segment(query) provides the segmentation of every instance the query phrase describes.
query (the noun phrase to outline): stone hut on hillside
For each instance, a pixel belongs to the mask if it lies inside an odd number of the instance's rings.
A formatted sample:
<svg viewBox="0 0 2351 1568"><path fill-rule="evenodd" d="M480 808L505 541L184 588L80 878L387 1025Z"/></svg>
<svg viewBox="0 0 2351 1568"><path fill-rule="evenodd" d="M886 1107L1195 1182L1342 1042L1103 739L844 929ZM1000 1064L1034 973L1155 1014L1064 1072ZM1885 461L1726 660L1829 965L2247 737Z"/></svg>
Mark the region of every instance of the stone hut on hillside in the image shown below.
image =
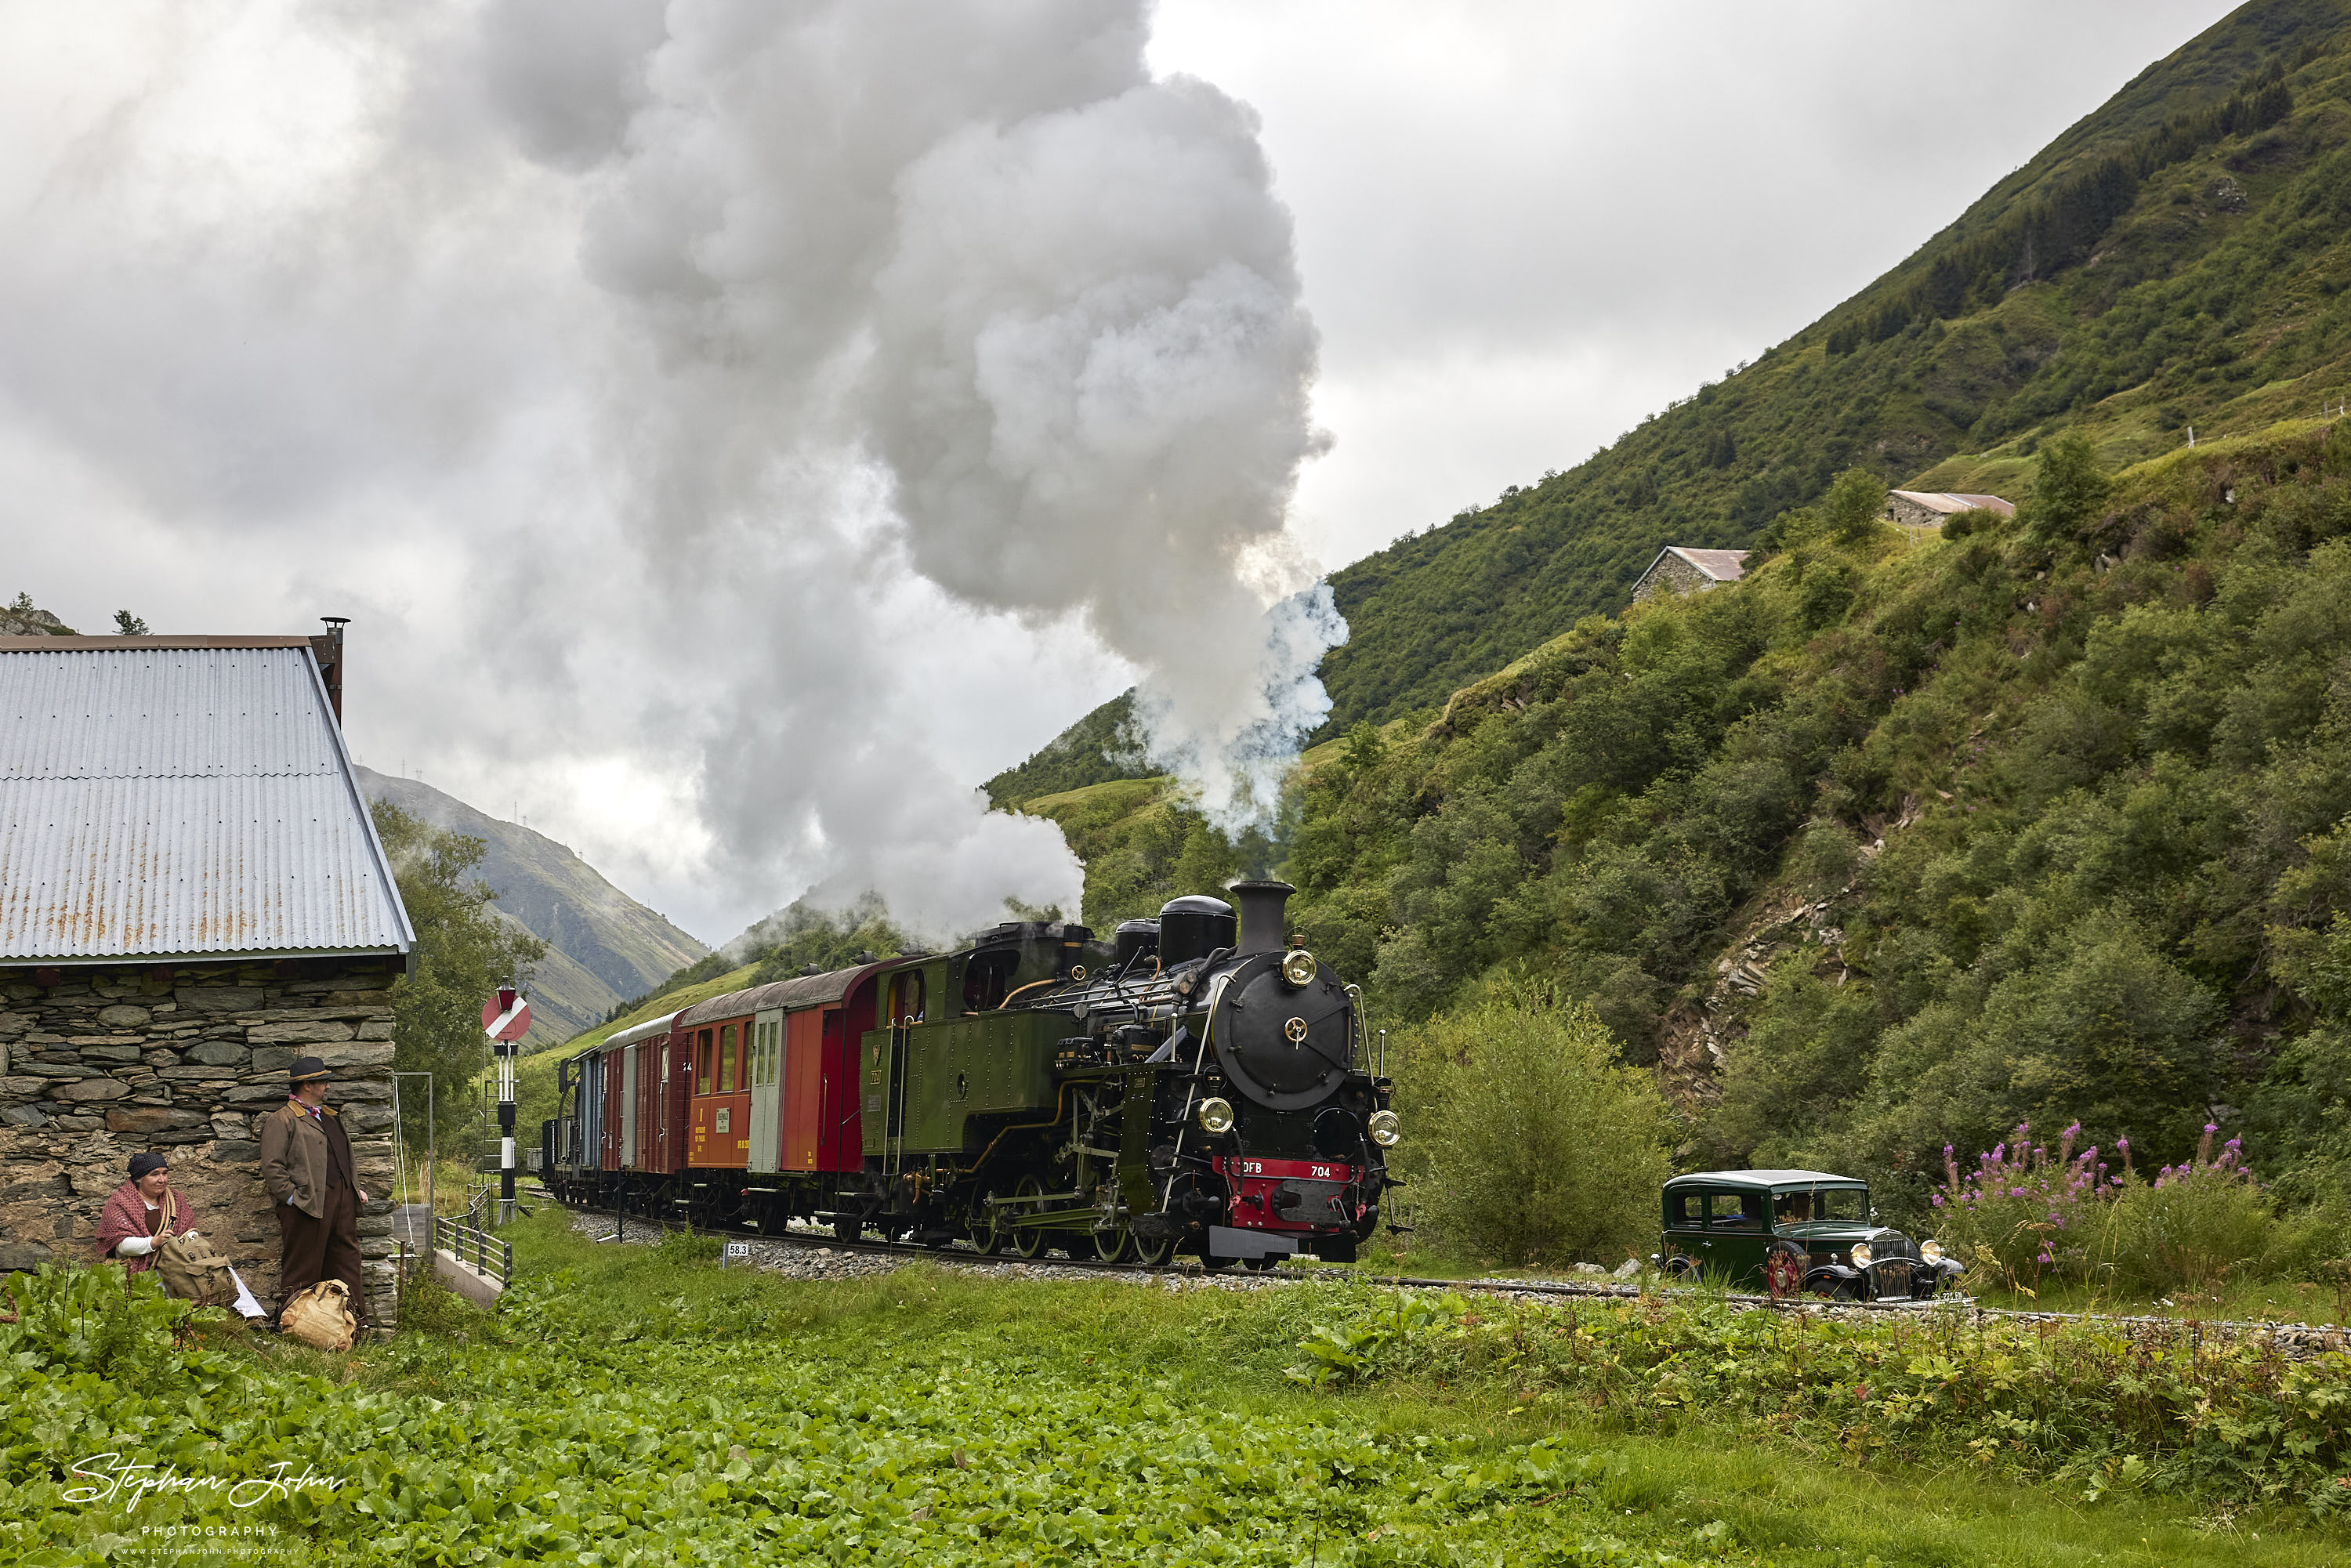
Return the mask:
<svg viewBox="0 0 2351 1568"><path fill-rule="evenodd" d="M0 637L0 1271L54 1260L90 1262L99 1210L137 1150L160 1148L219 1245L266 1303L276 1304L277 1230L259 1178L256 1120L283 1104L293 1058L317 1054L338 1072L330 1100L346 1121L360 1184L374 1200L359 1222L375 1322L391 1322L392 984L409 964L415 940L340 735L340 637Z"/></svg>
<svg viewBox="0 0 2351 1568"><path fill-rule="evenodd" d="M1636 604L1662 592L1687 593L1705 591L1722 583L1740 580L1749 551L1667 547L1662 550L1633 588L1632 599Z"/></svg>
<svg viewBox="0 0 2351 1568"><path fill-rule="evenodd" d="M1888 493L1885 517L1890 521L1907 528L1938 529L1948 517L1966 511L1982 509L2011 517L2016 509L2014 504L1994 495L1894 490Z"/></svg>

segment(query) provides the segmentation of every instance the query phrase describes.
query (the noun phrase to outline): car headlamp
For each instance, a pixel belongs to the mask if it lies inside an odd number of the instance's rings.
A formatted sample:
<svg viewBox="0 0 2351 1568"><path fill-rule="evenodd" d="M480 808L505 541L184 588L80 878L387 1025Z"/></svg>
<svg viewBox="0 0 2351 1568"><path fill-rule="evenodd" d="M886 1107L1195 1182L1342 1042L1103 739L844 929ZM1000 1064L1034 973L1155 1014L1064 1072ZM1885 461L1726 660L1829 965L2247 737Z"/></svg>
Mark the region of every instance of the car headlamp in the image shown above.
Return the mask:
<svg viewBox="0 0 2351 1568"><path fill-rule="evenodd" d="M1920 1256L1930 1264L1939 1264L1945 1260L1946 1250L1938 1240L1930 1239L1921 1244Z"/></svg>
<svg viewBox="0 0 2351 1568"><path fill-rule="evenodd" d="M1872 1249L1866 1242L1857 1242L1851 1249L1848 1256L1853 1267L1865 1269L1869 1266L1873 1259Z"/></svg>
<svg viewBox="0 0 2351 1568"><path fill-rule="evenodd" d="M1316 961L1311 953L1301 948L1292 950L1285 956L1280 964L1280 973L1284 981L1293 988L1302 988L1310 984L1316 975L1318 967Z"/></svg>
<svg viewBox="0 0 2351 1568"><path fill-rule="evenodd" d="M1197 1116L1204 1130L1212 1134L1221 1134L1230 1130L1235 1120L1233 1108L1229 1102L1221 1097L1211 1096L1203 1100L1198 1106Z"/></svg>
<svg viewBox="0 0 2351 1568"><path fill-rule="evenodd" d="M1379 1110L1367 1118L1366 1130L1372 1141L1384 1148L1395 1146L1400 1140L1400 1121L1393 1110Z"/></svg>

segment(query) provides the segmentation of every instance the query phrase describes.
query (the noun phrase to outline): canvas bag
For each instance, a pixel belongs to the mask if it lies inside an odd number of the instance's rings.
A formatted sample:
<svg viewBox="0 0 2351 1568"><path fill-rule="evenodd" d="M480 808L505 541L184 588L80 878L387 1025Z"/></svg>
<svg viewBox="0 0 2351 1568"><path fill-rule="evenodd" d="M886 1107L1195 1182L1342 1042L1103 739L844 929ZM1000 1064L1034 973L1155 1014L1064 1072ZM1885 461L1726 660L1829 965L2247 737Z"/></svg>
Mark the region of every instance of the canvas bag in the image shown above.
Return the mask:
<svg viewBox="0 0 2351 1568"><path fill-rule="evenodd" d="M319 1349L345 1352L352 1346L358 1322L349 1306L350 1288L340 1279L325 1279L299 1292L287 1301L279 1314L282 1332Z"/></svg>
<svg viewBox="0 0 2351 1568"><path fill-rule="evenodd" d="M176 1214L172 1193L166 1191L154 1268L169 1294L206 1306L225 1306L235 1301L236 1293L229 1260L214 1248L208 1238L172 1234Z"/></svg>

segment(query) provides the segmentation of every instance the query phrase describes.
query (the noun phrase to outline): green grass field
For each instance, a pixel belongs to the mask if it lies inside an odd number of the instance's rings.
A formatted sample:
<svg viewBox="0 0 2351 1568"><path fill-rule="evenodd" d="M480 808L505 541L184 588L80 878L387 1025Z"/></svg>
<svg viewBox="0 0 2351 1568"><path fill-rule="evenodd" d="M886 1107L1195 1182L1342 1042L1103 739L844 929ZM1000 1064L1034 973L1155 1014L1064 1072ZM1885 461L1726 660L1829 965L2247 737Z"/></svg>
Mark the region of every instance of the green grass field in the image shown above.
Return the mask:
<svg viewBox="0 0 2351 1568"><path fill-rule="evenodd" d="M1370 1354L1364 1375L1315 1389L1290 1379L1305 1342L1381 1322L1394 1298L1359 1286L1315 1285L1248 1291L984 1279L927 1265L859 1281L806 1282L714 1266L715 1241L679 1238L657 1249L591 1246L549 1207L513 1231L526 1285L495 1322L439 1300L414 1301L416 1329L347 1357L183 1331L181 1349L102 1273L34 1290L23 1324L0 1328L0 1558L39 1564L100 1561L135 1547L141 1530L212 1523L270 1525L308 1562L664 1563L668 1562L1440 1563L2318 1564L2344 1561L2351 1537L2296 1507L2234 1496L2109 1490L2091 1503L2079 1479L2028 1480L1958 1458L1907 1464L1831 1422L1758 1423L1734 1363L1752 1350L1718 1338L1704 1356L1669 1348L1635 1380L1548 1376L1560 1350L1608 1335L1626 1367L1639 1333L1684 1333L1697 1317L1659 1304L1607 1325L1446 1316L1410 1354ZM152 1496L134 1510L68 1501L73 1459L110 1451L178 1462L184 1473L246 1478L280 1460L346 1478L337 1490L235 1511L214 1495Z"/></svg>

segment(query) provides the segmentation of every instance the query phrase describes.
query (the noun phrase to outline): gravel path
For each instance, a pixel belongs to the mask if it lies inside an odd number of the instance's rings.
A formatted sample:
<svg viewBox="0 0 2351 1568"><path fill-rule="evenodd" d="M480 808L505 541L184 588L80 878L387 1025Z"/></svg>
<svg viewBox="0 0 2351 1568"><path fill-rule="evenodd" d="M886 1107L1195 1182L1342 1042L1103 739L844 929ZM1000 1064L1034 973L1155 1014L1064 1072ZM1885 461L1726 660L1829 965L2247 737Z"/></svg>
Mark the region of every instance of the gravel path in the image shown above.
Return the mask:
<svg viewBox="0 0 2351 1568"><path fill-rule="evenodd" d="M982 1277L1069 1281L1075 1278L1102 1280L1177 1291L1204 1289L1251 1291L1296 1282L1298 1276L1236 1272L1209 1274L1196 1263L1181 1262L1171 1270L1155 1273L1128 1270L1073 1270L1066 1267L1001 1259L984 1259L974 1253L948 1250L923 1255L879 1254L752 1237L724 1235L719 1239L749 1246L749 1266L787 1278L803 1280L838 1280L888 1274L914 1263L928 1263ZM601 1241L612 1239L616 1228L609 1214L574 1213L573 1231ZM651 1245L661 1234L647 1222L631 1222L623 1245ZM810 1229L810 1237L831 1233Z"/></svg>

